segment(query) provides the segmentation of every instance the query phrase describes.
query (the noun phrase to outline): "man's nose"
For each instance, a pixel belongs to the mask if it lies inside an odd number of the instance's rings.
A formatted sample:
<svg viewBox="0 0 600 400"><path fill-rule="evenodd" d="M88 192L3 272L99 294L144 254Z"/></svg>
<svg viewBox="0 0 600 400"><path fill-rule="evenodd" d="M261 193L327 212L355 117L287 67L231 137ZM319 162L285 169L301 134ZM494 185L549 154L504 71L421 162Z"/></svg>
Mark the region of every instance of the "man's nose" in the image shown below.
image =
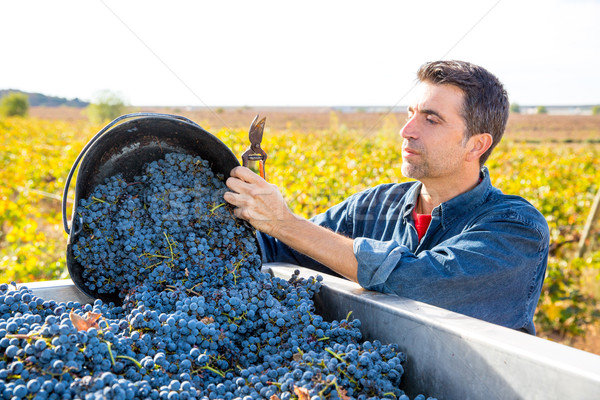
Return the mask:
<svg viewBox="0 0 600 400"><path fill-rule="evenodd" d="M418 124L416 118L416 114L415 114L408 119L403 127L401 128L400 133L401 137L405 139L410 138L415 138L418 130L417 127Z"/></svg>

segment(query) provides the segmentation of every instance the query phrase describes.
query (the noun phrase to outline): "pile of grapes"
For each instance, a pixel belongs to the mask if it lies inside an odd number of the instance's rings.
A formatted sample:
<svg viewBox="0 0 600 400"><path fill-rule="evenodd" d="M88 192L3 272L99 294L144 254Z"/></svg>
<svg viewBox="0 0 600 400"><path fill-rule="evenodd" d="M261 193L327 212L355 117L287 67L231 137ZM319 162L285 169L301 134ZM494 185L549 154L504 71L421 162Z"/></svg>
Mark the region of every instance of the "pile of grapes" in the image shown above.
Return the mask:
<svg viewBox="0 0 600 400"><path fill-rule="evenodd" d="M85 281L89 289L101 293L117 293L123 302L118 305L97 300L93 304L59 303L42 300L25 287L0 284L0 399L182 399L282 399L409 399L399 388L405 357L395 346L361 340L360 323L357 319L328 322L314 312L313 296L320 288L321 277L302 279L297 271L287 281L261 272L261 260L253 230L233 216L231 207L222 200L226 188L221 177L213 174L205 160L180 154L168 154L165 159L146 165L142 174L128 183L117 175L95 188L91 196L78 204L77 214L84 223L72 249L78 263L85 267Z"/></svg>

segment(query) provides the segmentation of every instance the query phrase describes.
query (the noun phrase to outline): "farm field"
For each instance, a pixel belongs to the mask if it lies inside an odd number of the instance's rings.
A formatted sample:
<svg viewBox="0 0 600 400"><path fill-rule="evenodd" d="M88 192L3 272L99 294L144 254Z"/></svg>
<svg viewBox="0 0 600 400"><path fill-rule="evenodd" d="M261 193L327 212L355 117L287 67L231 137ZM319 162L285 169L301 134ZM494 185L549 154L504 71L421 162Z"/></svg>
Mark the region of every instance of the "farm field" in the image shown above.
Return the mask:
<svg viewBox="0 0 600 400"><path fill-rule="evenodd" d="M589 250L582 259L575 257L575 251L595 194L600 185L600 116L513 115L510 119L505 138L488 161L493 183L505 192L524 196L545 215L551 230L551 255L543 294L538 307L536 322L540 336L600 354L600 330L598 326L600 290L598 275L600 271L600 220L596 224L589 241ZM177 109L142 109L134 111L168 112L188 117L221 139L238 155L247 147L247 129L255 114L268 117L262 146L269 155L267 170L269 180L281 187L293 211L307 217L323 211L356 191L381 183L404 180L400 172L400 140L398 132L405 118L405 113L343 113L325 109L264 109L243 107L236 109L216 109L212 111L189 111ZM29 118L0 119L0 282L56 279L68 277L64 256L66 237L62 225L60 203L65 179L73 162L85 144L102 126L89 123L81 110L65 108L31 108Z"/></svg>

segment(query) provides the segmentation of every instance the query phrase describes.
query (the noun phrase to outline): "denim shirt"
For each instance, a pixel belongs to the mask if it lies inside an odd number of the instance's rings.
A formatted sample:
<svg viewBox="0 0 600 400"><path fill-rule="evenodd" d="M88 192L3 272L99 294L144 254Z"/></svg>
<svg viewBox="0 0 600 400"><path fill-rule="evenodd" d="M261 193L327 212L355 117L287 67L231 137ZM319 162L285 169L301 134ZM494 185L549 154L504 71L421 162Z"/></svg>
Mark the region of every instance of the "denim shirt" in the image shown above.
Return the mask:
<svg viewBox="0 0 600 400"><path fill-rule="evenodd" d="M481 182L473 189L437 206L433 211L431 223L425 235L419 241L412 214L422 183L383 184L353 195L325 212L314 217L310 221L353 239L353 250L358 263L358 282L363 288L406 297L497 324L535 334L533 317L541 291L547 263L549 244L549 232L546 220L530 203L518 196L506 195L491 185L488 169L484 167L481 172ZM331 270L267 235L258 232L264 262L289 262L331 274Z"/></svg>

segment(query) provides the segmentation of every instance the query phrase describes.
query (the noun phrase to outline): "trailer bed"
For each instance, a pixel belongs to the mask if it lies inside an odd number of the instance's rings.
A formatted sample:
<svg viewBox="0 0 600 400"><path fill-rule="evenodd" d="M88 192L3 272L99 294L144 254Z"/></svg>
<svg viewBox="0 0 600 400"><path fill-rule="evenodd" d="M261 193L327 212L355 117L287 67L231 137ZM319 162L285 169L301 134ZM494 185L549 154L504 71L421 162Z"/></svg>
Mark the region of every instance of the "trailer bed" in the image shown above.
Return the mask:
<svg viewBox="0 0 600 400"><path fill-rule="evenodd" d="M402 387L411 397L421 393L441 399L600 399L600 356L586 352L419 302L395 296L364 290L358 284L336 277L320 274L324 277L322 291L315 297L316 313L329 320L342 320L351 310L353 317L361 320L363 340L379 340L385 343L397 343L408 357ZM94 301L76 288L70 280L34 282L26 285L38 296L48 300L89 302ZM301 271L301 277L314 276L315 272L295 265L279 263L269 263L262 266L273 275L288 279L296 268Z"/></svg>

